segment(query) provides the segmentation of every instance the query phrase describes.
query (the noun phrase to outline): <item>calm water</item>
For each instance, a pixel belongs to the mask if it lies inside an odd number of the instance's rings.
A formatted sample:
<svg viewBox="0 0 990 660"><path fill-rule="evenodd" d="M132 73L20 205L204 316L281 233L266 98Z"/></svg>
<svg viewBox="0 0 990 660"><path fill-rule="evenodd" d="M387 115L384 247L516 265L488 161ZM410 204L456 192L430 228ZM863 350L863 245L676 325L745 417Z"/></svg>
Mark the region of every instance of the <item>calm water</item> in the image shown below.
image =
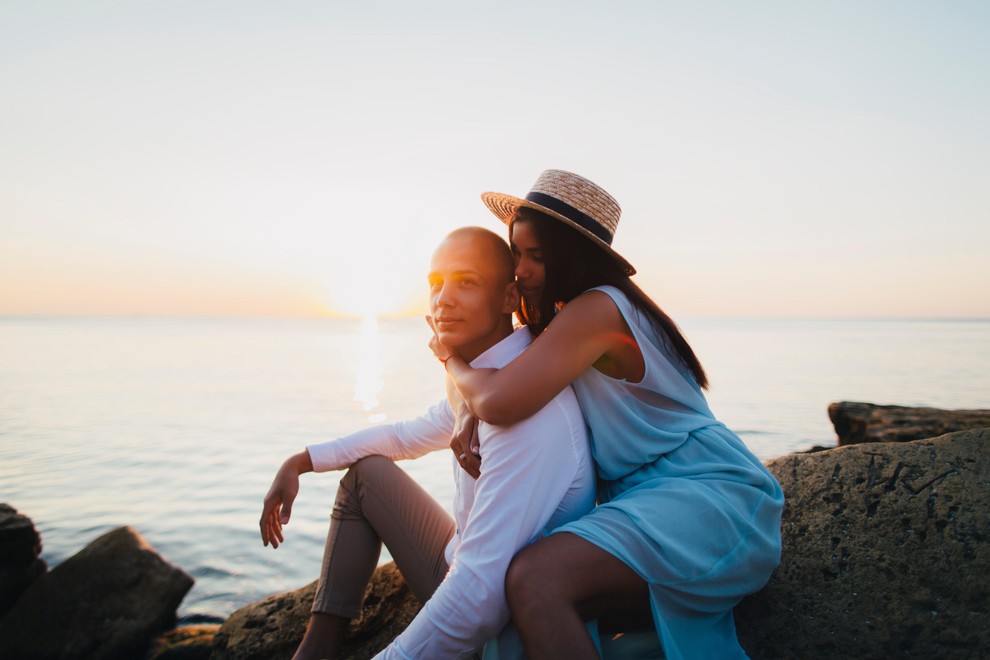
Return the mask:
<svg viewBox="0 0 990 660"><path fill-rule="evenodd" d="M197 578L179 613L185 621L220 619L238 607L276 592L300 587L316 577L338 474L306 475L282 548L262 548L257 529L261 503L280 460L308 444L384 419L395 420L417 414L442 396L442 370L425 347L427 333L422 321L114 319L7 319L0 319L0 498L32 518L41 532L48 565L55 566L102 533L125 523L134 526L159 552ZM763 460L835 441L826 406L837 399L954 408L990 408L990 321L850 321L685 319L681 323L710 374L712 408ZM452 499L449 456L442 453L403 465L444 504Z"/></svg>

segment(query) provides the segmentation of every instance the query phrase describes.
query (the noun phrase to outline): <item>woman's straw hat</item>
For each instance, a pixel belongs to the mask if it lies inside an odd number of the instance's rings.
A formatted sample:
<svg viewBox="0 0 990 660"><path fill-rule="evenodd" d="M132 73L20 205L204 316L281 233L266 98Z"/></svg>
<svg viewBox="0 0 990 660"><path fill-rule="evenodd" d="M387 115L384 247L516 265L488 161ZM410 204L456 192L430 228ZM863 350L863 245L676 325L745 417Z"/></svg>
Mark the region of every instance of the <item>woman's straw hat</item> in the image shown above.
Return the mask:
<svg viewBox="0 0 990 660"><path fill-rule="evenodd" d="M481 198L488 208L507 225L518 207L530 208L562 221L586 236L608 253L623 268L627 275L633 275L636 271L627 261L612 249L611 245L621 212L618 202L602 188L581 176L561 170L545 170L524 199L504 194L489 192L482 193Z"/></svg>

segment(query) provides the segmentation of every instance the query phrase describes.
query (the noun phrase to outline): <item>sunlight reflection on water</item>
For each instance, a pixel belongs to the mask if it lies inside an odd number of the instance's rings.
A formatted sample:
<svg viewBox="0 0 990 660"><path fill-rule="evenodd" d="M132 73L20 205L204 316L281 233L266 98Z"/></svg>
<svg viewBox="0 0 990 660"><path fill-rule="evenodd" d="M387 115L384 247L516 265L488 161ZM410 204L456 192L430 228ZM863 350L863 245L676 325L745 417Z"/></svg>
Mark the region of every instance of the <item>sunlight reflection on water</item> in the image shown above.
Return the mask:
<svg viewBox="0 0 990 660"><path fill-rule="evenodd" d="M354 400L360 403L364 411L368 413L368 422L375 424L384 422L388 416L384 413L374 411L379 407L380 403L378 396L384 386L378 318L371 316L366 316L361 321L359 332L360 337L359 348L359 360L354 391Z"/></svg>

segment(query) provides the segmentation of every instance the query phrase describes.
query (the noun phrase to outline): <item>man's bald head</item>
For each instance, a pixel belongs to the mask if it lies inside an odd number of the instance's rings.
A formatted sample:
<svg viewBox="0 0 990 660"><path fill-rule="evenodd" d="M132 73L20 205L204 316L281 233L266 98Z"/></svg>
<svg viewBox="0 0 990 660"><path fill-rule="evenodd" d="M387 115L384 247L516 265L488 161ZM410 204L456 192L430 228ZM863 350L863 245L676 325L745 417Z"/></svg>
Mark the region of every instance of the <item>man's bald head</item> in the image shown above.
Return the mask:
<svg viewBox="0 0 990 660"><path fill-rule="evenodd" d="M518 308L519 296L514 280L514 261L509 247L501 237L485 228L467 227L452 231L437 247L431 260L429 276L431 313L438 336L443 343L456 350L469 361L512 333L512 313Z"/></svg>
<svg viewBox="0 0 990 660"><path fill-rule="evenodd" d="M478 246L493 270L494 279L499 283L506 283L514 281L514 259L510 247L502 237L486 228L469 226L453 230L445 237L441 245L449 241L472 241Z"/></svg>

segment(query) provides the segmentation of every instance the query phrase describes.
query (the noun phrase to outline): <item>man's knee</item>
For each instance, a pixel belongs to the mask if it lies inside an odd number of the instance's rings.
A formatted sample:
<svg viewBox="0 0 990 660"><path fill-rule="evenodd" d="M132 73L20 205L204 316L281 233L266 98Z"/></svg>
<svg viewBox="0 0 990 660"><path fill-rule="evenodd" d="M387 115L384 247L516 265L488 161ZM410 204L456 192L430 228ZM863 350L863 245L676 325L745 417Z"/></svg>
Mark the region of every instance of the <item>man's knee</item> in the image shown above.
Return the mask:
<svg viewBox="0 0 990 660"><path fill-rule="evenodd" d="M384 456L378 455L372 455L361 458L352 465L341 480L341 484L349 490L353 491L357 484L374 480L396 468L394 462L390 459Z"/></svg>
<svg viewBox="0 0 990 660"><path fill-rule="evenodd" d="M379 484L389 480L389 471L398 469L391 459L378 455L372 455L360 459L351 466L340 481L331 516L342 519L363 518L361 500L366 492L377 490Z"/></svg>

